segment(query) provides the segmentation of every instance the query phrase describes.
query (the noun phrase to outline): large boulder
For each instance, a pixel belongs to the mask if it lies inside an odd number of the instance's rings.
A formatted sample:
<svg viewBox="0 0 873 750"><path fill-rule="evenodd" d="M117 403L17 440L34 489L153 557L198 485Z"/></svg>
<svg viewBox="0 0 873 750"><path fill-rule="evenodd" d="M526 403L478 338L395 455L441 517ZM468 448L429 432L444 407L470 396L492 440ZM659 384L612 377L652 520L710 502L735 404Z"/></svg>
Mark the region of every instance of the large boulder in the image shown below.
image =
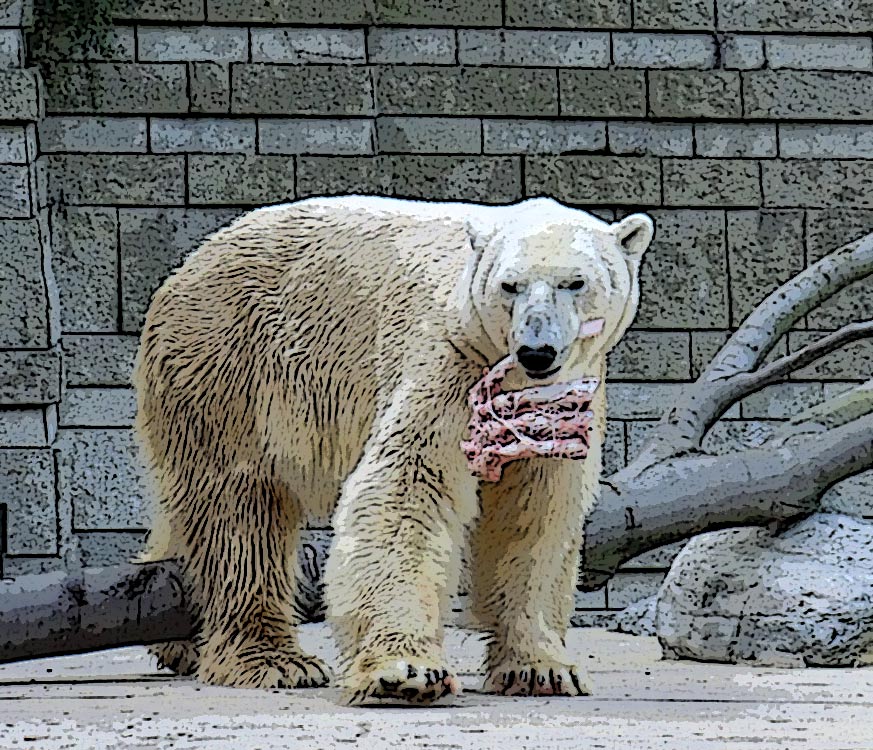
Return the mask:
<svg viewBox="0 0 873 750"><path fill-rule="evenodd" d="M704 534L692 539L676 558L656 599L655 628L666 657L766 666L791 667L813 666L857 666L873 664L873 524L856 517L833 513L820 513L809 517L780 532L758 527L735 528Z"/></svg>

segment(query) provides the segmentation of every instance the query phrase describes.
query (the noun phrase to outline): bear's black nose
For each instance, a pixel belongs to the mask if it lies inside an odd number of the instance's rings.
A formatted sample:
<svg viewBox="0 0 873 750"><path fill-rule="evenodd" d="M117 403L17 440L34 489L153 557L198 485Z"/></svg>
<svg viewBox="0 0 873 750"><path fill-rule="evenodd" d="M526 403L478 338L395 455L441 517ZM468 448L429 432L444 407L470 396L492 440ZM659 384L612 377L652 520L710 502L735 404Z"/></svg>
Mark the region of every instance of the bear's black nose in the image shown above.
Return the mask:
<svg viewBox="0 0 873 750"><path fill-rule="evenodd" d="M518 360L526 370L533 372L540 372L548 370L555 360L557 353L555 349L549 345L545 345L534 349L527 346L521 346L517 352Z"/></svg>

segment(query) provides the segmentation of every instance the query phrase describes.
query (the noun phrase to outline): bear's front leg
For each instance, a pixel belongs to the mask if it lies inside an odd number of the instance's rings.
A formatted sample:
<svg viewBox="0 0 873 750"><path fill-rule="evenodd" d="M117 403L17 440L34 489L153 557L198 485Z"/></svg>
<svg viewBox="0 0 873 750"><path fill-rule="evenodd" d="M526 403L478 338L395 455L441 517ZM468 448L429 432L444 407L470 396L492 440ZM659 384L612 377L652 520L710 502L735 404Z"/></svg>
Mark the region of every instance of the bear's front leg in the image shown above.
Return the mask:
<svg viewBox="0 0 873 750"><path fill-rule="evenodd" d="M586 695L592 692L583 668L573 662L566 651L565 640L573 609L583 515L592 502L597 473L594 468L599 461L599 446L593 446L589 456L581 462L564 459L538 458L515 462L506 467L501 482L481 484L481 516L472 537L473 571L472 602L475 616L493 635L487 654L486 691L511 695Z"/></svg>
<svg viewBox="0 0 873 750"><path fill-rule="evenodd" d="M335 539L326 570L328 613L340 654L339 682L348 703L363 703L373 699L398 699L413 703L428 703L459 690L458 680L447 668L443 648L443 627L450 595L457 586L461 542L465 525L476 510L475 481L468 475L459 445L467 415L463 398L468 379L458 378L455 399L433 391L433 384L407 382L391 396L370 437L362 459L346 481L334 519Z"/></svg>

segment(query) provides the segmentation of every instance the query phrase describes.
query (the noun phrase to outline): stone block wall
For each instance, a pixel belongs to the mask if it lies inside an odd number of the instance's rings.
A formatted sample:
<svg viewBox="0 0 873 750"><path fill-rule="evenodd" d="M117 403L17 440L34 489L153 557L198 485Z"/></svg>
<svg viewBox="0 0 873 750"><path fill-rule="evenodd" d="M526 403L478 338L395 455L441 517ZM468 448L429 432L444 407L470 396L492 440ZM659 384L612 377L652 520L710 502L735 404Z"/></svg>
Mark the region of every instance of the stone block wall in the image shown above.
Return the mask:
<svg viewBox="0 0 873 750"><path fill-rule="evenodd" d="M129 432L135 404L128 380L143 316L155 287L206 235L251 207L313 195L361 192L417 198L507 202L544 194L612 218L634 210L648 210L657 222L657 238L644 263L642 305L634 328L612 356L607 470L626 464L673 395L694 378L728 335L770 290L824 254L873 227L873 9L849 0L828 3L724 0L319 0L118 0L115 25L100 45L76 46L61 39L25 54L26 16L12 0L0 0L12 9L0 27L0 219L0 332L0 395L0 500L9 506L8 548L2 558L6 575L67 564L71 556L91 565L119 560L138 549L149 505ZM759 444L790 414L873 374L873 344L854 345L732 408L706 441L712 450ZM630 563L601 593L579 595L578 622L603 622L614 611L655 590L676 549L668 547ZM777 348L784 354L847 321L873 316L873 282L860 282L802 320ZM826 504L873 517L873 479L861 476L831 490Z"/></svg>

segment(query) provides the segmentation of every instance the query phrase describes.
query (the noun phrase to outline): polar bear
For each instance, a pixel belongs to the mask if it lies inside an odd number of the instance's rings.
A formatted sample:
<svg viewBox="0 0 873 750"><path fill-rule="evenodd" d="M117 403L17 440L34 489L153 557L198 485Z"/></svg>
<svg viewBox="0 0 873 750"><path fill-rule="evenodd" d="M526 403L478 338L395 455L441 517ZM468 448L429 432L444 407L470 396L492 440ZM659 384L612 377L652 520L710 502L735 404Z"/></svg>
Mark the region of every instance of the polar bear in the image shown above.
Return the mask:
<svg viewBox="0 0 873 750"><path fill-rule="evenodd" d="M509 389L588 376L605 379L606 356L636 316L640 260L654 233L650 218L639 213L612 224L544 197L499 206L346 196L311 199L252 211L210 237L157 291L147 314L135 370L138 405L136 427L159 497L146 559L178 558L198 619L194 640L156 647L162 663L211 684L270 688L325 685L329 669L297 643L295 589L297 536L305 521L332 521L336 533L325 576L328 614L339 651L339 682L349 703L390 697L422 704L459 689L443 655L442 632L450 595L458 583L462 543L470 543L473 614L489 634L486 689L513 695L585 694L590 691L583 670L569 659L564 643L572 608L583 517L596 497L606 416L605 387L596 391L590 452L585 460L535 458L510 464L496 484L473 478L460 447L470 415L466 396L486 367L514 352L520 363L504 384ZM581 324L603 319L600 335L579 339Z"/></svg>

